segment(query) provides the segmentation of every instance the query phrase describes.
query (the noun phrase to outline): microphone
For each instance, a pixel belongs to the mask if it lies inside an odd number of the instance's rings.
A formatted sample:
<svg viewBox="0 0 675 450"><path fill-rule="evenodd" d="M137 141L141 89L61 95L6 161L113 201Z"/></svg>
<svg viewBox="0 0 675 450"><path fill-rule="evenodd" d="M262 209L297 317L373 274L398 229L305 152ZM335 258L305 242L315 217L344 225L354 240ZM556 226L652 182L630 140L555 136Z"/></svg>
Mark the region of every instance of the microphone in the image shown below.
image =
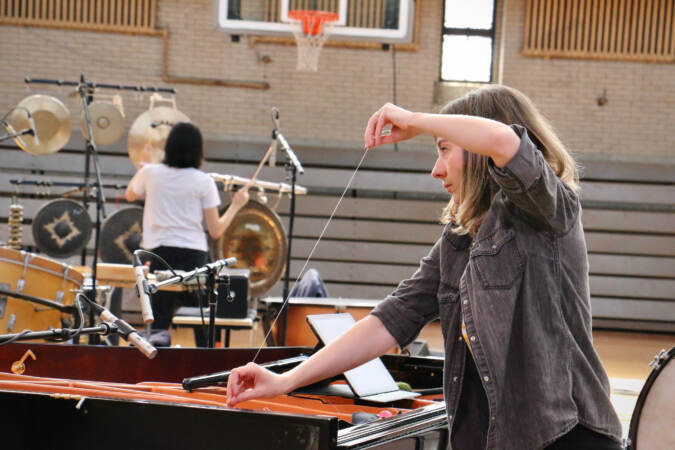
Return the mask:
<svg viewBox="0 0 675 450"><path fill-rule="evenodd" d="M282 134L278 129L275 129L273 135L274 133L274 138L278 141L281 147L286 153L291 161L291 162L296 168L298 173L302 174L304 173L304 169L301 164L297 157Z"/></svg>
<svg viewBox="0 0 675 450"><path fill-rule="evenodd" d="M278 146L278 143L275 139L272 145L274 147L273 148L270 154L268 161L270 167L274 167L276 164L276 158Z"/></svg>
<svg viewBox="0 0 675 450"><path fill-rule="evenodd" d="M276 158L278 146L278 143L275 136L273 136L274 141L272 145L273 145L273 149L270 155L269 160L269 166L274 167L276 163ZM279 110L275 107L271 107L271 115L275 130L280 129L279 118Z"/></svg>
<svg viewBox="0 0 675 450"><path fill-rule="evenodd" d="M103 321L114 323L118 328L118 332L122 337L140 350L147 358L152 359L157 355L157 349L139 335L131 325L115 316L108 310L92 302L92 303L100 308L100 316Z"/></svg>
<svg viewBox="0 0 675 450"><path fill-rule="evenodd" d="M205 265L209 270L214 271L218 271L223 268L225 267L229 267L235 264L236 264L237 260L235 257L225 259L221 259Z"/></svg>
<svg viewBox="0 0 675 450"><path fill-rule="evenodd" d="M134 252L134 271L136 279L136 292L139 299L144 323L152 323L154 320L149 294L149 290L145 274L144 268L138 255Z"/></svg>
<svg viewBox="0 0 675 450"><path fill-rule="evenodd" d="M36 126L32 114L28 111L26 111L34 140L34 144L38 146L40 145L39 138L37 132Z"/></svg>

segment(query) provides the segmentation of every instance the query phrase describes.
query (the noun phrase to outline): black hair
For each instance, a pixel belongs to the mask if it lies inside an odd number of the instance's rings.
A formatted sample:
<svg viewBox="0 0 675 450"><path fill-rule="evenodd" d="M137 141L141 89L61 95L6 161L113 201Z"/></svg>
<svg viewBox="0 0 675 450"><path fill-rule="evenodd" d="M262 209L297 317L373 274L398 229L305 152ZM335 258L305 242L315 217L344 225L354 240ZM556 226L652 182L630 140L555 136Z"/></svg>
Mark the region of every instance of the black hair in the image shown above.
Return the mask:
<svg viewBox="0 0 675 450"><path fill-rule="evenodd" d="M203 160L203 147L202 136L199 128L192 124L187 122L181 122L174 125L171 130L166 141L164 163L170 167L185 168L190 167L199 168Z"/></svg>

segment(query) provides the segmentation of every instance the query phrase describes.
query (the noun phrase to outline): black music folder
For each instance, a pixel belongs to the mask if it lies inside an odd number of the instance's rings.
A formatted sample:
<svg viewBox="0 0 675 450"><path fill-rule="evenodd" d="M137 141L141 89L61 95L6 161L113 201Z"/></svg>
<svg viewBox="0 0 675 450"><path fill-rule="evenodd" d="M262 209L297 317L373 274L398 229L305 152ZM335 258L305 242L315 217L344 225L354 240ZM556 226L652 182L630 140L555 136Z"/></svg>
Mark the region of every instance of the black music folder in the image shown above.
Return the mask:
<svg viewBox="0 0 675 450"><path fill-rule="evenodd" d="M362 400L380 403L387 403L399 400L413 398L420 395L419 393L401 390L379 357L344 373L348 385L331 385L326 388L325 394L349 397L355 396ZM319 340L326 345L353 326L355 322L350 313L337 313L333 314L307 315L306 319L310 327Z"/></svg>

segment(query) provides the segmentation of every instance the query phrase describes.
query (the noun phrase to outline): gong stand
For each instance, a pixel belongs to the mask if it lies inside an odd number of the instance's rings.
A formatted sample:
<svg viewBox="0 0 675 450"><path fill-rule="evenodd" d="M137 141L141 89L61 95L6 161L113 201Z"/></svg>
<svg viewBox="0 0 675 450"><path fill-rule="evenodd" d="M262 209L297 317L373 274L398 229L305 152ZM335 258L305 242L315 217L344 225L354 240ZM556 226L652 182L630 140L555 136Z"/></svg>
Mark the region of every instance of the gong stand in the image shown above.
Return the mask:
<svg viewBox="0 0 675 450"><path fill-rule="evenodd" d="M106 219L104 188L101 180L99 160L92 127L89 105L93 99L94 89L101 88L119 90L130 90L138 92L163 92L176 93L173 88L153 88L138 86L124 86L120 85L92 83L85 80L84 74L81 74L79 81L72 81L25 78L24 81L28 84L46 84L62 86L76 86L81 100L87 131L84 183L86 187L82 197L83 207L87 210L89 199L90 158L93 158L93 163L96 181L92 184L96 194L96 215L94 241L94 256L92 260L92 282L90 294L96 299L97 257L99 250L99 237L102 219ZM89 339L89 344L99 344L100 340L98 334L90 334ZM95 322L94 310L90 307L88 316L90 325ZM85 265L86 247L82 252L82 265Z"/></svg>
<svg viewBox="0 0 675 450"><path fill-rule="evenodd" d="M285 346L285 342L287 323L287 308L285 308L289 296L290 267L293 229L294 223L296 191L295 190L297 174L304 174L304 168L282 134L279 128L279 111L274 107L272 115L272 119L275 125L272 134L272 138L286 154L285 168L286 172L286 179L290 181L290 204L287 253L282 295L283 300L281 312L281 320L280 341L277 345Z"/></svg>

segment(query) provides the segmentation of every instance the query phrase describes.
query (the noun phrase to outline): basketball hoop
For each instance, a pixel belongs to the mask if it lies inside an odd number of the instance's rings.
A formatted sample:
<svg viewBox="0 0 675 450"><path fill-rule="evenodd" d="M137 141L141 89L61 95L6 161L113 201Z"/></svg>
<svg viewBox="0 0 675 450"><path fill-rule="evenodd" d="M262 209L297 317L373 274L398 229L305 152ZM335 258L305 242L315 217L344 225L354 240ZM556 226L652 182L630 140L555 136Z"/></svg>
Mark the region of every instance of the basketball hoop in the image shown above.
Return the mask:
<svg viewBox="0 0 675 450"><path fill-rule="evenodd" d="M317 71L320 52L327 38L326 29L324 26L338 20L338 14L332 12L309 10L293 10L288 12L288 18L297 22L297 27L295 27L293 32L298 48L297 70L302 71Z"/></svg>

